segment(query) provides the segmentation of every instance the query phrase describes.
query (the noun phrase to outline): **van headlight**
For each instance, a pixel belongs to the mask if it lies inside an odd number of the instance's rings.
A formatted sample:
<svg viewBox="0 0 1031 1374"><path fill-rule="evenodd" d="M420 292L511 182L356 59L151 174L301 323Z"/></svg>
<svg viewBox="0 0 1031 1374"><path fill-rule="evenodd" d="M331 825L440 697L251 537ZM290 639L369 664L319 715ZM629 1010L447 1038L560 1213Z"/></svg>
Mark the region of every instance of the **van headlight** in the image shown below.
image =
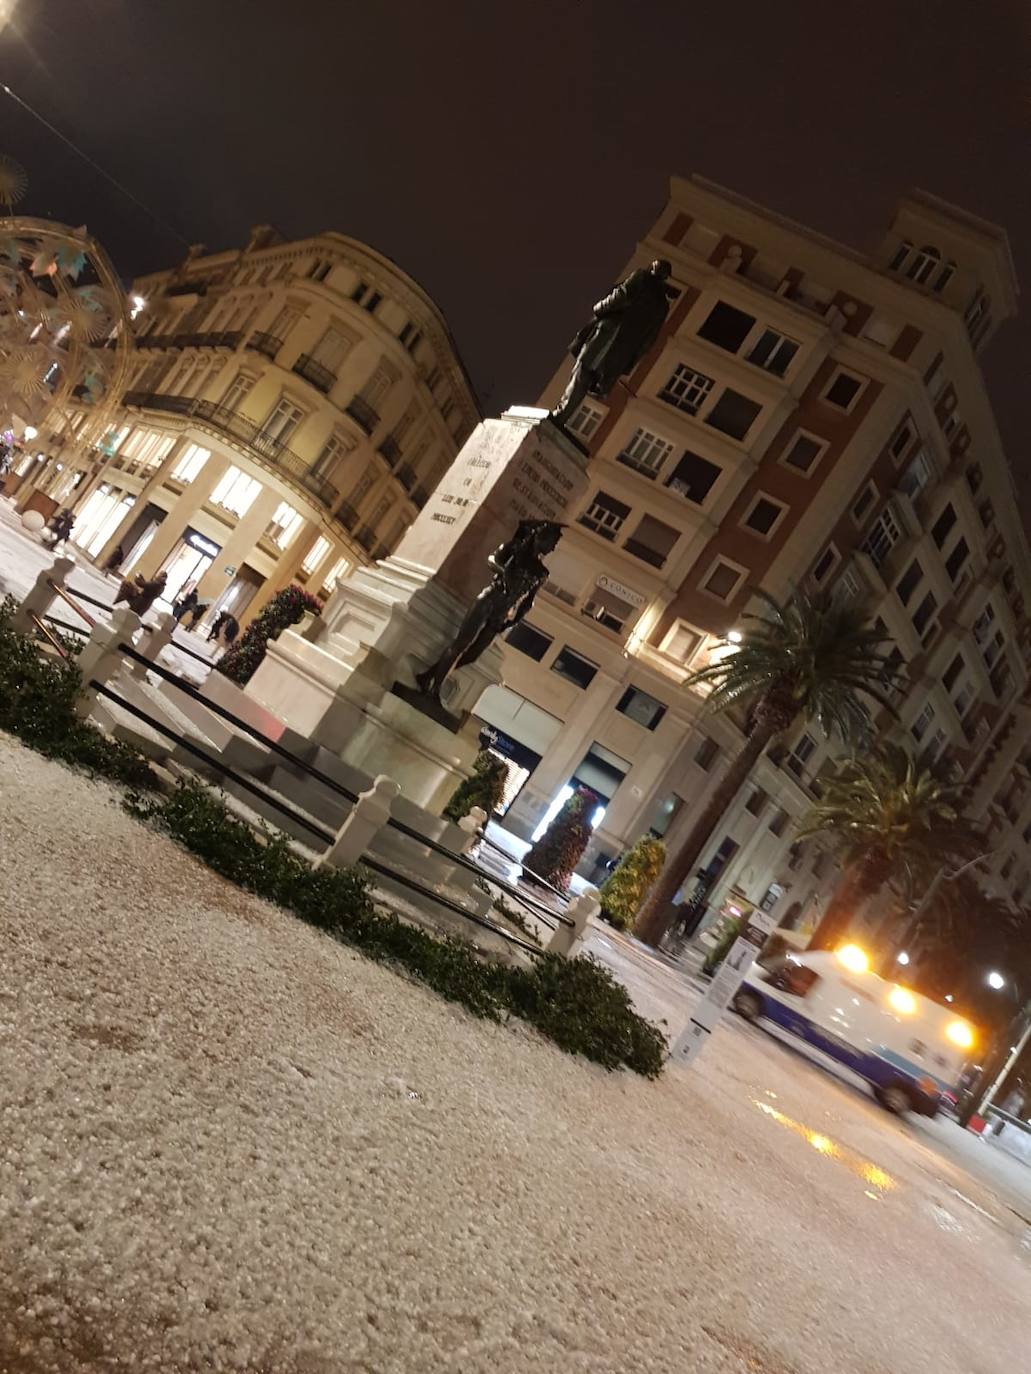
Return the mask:
<svg viewBox="0 0 1031 1374"><path fill-rule="evenodd" d="M945 1034L954 1044L963 1049L970 1049L974 1042L974 1035L971 1026L963 1020L954 1020L946 1028Z"/></svg>

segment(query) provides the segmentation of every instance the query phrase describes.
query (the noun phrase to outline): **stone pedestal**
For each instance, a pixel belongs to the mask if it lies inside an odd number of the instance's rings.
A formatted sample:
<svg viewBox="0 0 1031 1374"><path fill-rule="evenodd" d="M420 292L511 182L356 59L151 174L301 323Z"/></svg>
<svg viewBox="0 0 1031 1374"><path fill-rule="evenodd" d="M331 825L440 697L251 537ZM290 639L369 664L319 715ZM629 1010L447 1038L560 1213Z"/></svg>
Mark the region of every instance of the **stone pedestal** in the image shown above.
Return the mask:
<svg viewBox="0 0 1031 1374"><path fill-rule="evenodd" d="M393 555L357 571L336 588L312 637L288 630L275 642L246 690L294 729L365 772L395 777L408 798L432 809L439 807L467 774L477 751L478 725L469 715L487 686L500 682L501 649L495 643L477 662L455 672L444 686L444 712L427 711L396 694L392 688L413 689L416 673L431 665L452 639L473 599L489 581L488 555L513 535L520 519L569 520L587 485L586 458L576 444L537 410L516 410L479 424Z"/></svg>

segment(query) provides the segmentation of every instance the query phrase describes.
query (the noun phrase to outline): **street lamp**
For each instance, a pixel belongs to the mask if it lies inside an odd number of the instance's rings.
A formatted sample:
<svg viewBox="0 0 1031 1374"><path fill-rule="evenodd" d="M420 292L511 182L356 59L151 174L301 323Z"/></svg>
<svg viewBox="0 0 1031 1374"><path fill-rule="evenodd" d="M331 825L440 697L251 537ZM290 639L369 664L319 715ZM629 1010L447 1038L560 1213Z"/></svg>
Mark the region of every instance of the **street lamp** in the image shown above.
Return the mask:
<svg viewBox="0 0 1031 1374"><path fill-rule="evenodd" d="M986 980L990 987L996 990L1000 990L1005 986L1006 981L1003 975L995 970L993 970L988 973Z"/></svg>
<svg viewBox="0 0 1031 1374"><path fill-rule="evenodd" d="M736 645L741 643L743 638L742 632L736 629L732 629L725 635L728 642Z"/></svg>
<svg viewBox="0 0 1031 1374"><path fill-rule="evenodd" d="M910 961L910 955L905 951L901 951L896 957L896 961L900 964L904 965L908 965Z"/></svg>
<svg viewBox="0 0 1031 1374"><path fill-rule="evenodd" d="M27 440L31 440L37 437L38 431L32 424L25 426L23 433L23 438Z"/></svg>

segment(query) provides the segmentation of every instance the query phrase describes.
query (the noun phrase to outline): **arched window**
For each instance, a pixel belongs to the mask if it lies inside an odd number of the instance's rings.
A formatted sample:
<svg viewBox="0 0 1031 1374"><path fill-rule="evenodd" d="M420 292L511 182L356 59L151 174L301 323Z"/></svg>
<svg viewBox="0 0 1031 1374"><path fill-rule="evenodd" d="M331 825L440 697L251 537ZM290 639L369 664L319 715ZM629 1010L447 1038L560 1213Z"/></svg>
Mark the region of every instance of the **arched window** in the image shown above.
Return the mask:
<svg viewBox="0 0 1031 1374"><path fill-rule="evenodd" d="M929 245L924 245L915 252L907 268L906 274L908 278L919 284L926 284L934 270L941 260L941 256L937 249Z"/></svg>

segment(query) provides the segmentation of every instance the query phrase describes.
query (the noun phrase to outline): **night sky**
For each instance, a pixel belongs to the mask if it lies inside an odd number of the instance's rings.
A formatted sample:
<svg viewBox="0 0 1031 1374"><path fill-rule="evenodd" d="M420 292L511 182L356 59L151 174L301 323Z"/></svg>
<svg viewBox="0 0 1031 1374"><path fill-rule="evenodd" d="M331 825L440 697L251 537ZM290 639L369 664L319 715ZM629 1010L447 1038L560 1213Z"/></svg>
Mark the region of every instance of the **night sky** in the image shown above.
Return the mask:
<svg viewBox="0 0 1031 1374"><path fill-rule="evenodd" d="M331 228L367 241L395 259L425 286L447 316L487 411L533 401L592 302L605 290L665 200L668 174L698 172L860 249L877 243L897 194L915 184L1007 227L1026 292L1031 292L1031 7L1018 0L869 0L864 5L758 0L709 5L603 0L436 0L368 0L0 0L0 14L14 12L0 36L0 77L151 207L163 226L113 189L0 92L0 149L21 161L31 180L22 211L90 225L126 276L179 259L184 241L238 247L252 223L272 222L291 238ZM1012 463L1031 510L1023 405L1031 346L1030 304L1021 322L1007 326L986 356L986 370Z"/></svg>

